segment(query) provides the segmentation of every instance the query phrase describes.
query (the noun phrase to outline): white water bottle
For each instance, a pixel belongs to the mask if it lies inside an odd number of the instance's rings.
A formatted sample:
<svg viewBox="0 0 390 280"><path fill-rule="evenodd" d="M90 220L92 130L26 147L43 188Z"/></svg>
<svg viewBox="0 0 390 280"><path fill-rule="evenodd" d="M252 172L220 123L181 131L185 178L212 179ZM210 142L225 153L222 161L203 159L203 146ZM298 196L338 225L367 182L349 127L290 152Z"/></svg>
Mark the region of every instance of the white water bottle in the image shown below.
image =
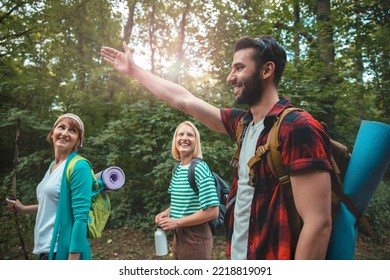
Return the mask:
<svg viewBox="0 0 390 280"><path fill-rule="evenodd" d="M166 233L159 227L158 227L154 235L155 239L155 243L156 255L159 256L164 256L168 254L168 246Z"/></svg>

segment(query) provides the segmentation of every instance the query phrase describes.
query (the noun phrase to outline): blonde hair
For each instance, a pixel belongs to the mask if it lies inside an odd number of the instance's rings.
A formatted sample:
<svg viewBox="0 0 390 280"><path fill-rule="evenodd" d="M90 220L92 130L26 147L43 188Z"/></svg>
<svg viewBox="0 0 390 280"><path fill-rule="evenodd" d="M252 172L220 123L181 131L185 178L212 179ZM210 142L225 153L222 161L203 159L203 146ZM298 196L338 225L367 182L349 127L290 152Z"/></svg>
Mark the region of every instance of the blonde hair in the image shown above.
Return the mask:
<svg viewBox="0 0 390 280"><path fill-rule="evenodd" d="M177 150L176 145L176 138L178 129L183 125L187 125L191 127L194 131L195 133L195 148L193 153L193 157L203 158L201 146L200 134L198 130L194 124L189 121L185 121L180 124L177 127L173 135L172 144L172 150L171 150L173 158L177 160L181 160L179 151Z"/></svg>

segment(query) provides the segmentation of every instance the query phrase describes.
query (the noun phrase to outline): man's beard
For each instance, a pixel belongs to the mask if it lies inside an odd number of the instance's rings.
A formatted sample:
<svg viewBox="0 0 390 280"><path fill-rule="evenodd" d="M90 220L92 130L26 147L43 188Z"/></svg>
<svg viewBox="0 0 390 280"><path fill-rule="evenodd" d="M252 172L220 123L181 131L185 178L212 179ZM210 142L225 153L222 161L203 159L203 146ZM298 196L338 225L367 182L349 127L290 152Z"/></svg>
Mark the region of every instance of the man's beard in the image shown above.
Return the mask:
<svg viewBox="0 0 390 280"><path fill-rule="evenodd" d="M235 101L238 104L246 104L250 106L251 106L259 102L262 96L262 82L260 78L258 77L258 73L254 73L252 76L245 81L242 82L242 91Z"/></svg>

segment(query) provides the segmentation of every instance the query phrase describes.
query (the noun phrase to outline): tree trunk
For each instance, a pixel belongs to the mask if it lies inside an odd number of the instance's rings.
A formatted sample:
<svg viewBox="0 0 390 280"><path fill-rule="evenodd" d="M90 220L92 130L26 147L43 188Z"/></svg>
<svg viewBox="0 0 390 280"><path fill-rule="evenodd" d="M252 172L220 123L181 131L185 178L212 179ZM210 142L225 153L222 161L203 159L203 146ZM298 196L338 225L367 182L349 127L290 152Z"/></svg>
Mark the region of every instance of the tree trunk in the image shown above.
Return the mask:
<svg viewBox="0 0 390 280"><path fill-rule="evenodd" d="M130 39L132 34L132 30L134 25L134 15L135 7L137 3L137 0L128 0L127 3L129 11L128 12L128 16L124 29L124 35L123 39L125 42L129 42Z"/></svg>
<svg viewBox="0 0 390 280"><path fill-rule="evenodd" d="M155 30L155 17L156 5L156 1L153 1L152 6L152 10L150 15L149 30L148 34L149 36L149 42L151 53L151 73L155 73L156 69L155 68L155 57L156 49Z"/></svg>
<svg viewBox="0 0 390 280"><path fill-rule="evenodd" d="M297 0L293 0L294 18L294 66L296 69L299 65L298 64L300 60L300 46L299 42L300 34L299 36L300 26L300 10L299 1Z"/></svg>
<svg viewBox="0 0 390 280"><path fill-rule="evenodd" d="M363 45L363 39L361 27L362 24L361 19L361 7L357 2L354 9L356 17L355 24L356 33L355 56L356 74L357 98L356 100L358 108L359 119L362 120L364 117L365 106L364 103L365 96L364 95L363 74L364 70L363 61L362 49Z"/></svg>
<svg viewBox="0 0 390 280"><path fill-rule="evenodd" d="M185 38L186 32L185 34L187 23L187 17L189 12L190 6L190 1L186 1L186 5L185 6L182 14L181 19L179 30L179 35L178 48L176 65L175 70L175 78L174 78L176 83L180 83L181 80L183 67L182 68L184 57L184 46Z"/></svg>
<svg viewBox="0 0 390 280"><path fill-rule="evenodd" d="M319 118L327 123L329 127L334 127L335 123L335 103L336 99L333 93L333 88L336 86L337 80L334 69L334 57L335 55L333 43L333 29L331 21L331 5L330 0L317 0L317 17L318 29L317 33L318 39L318 55L320 63L322 66L322 78L319 82L321 86L321 94L319 102L321 102L322 107L326 109L326 113L320 115Z"/></svg>

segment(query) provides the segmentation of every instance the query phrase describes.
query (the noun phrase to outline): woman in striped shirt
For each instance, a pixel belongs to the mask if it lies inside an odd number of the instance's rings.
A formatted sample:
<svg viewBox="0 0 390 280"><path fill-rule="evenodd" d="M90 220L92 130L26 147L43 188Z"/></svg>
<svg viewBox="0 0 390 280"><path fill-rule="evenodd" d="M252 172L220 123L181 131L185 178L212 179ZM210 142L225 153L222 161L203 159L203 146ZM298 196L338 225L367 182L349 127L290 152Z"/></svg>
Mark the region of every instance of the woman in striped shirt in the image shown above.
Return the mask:
<svg viewBox="0 0 390 280"><path fill-rule="evenodd" d="M168 191L171 197L171 204L166 210L156 215L155 220L156 224L164 230L174 230L174 234L172 250L174 258L179 260L190 259L211 259L211 254L213 243L213 237L208 222L218 216L219 212L219 202L215 187L214 177L206 162L202 161L197 164L195 168L195 181L200 193L198 194L192 189L188 180L188 172L191 161L195 158L202 158L200 136L199 132L193 123L186 121L178 125L174 134L172 144L172 155L176 160L180 161L172 177Z"/></svg>

